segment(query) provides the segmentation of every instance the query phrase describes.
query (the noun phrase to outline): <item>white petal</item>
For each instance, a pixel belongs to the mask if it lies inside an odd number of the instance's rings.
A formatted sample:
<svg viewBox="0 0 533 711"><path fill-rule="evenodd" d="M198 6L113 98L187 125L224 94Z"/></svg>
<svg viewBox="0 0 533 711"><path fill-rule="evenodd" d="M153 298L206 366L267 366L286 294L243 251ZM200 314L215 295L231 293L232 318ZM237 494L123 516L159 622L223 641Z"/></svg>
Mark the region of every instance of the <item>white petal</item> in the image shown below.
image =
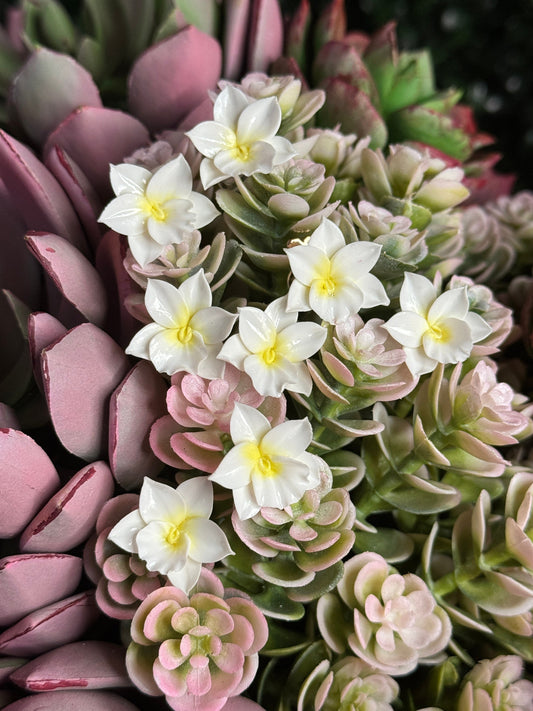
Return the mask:
<svg viewBox="0 0 533 711"><path fill-rule="evenodd" d="M306 450L311 442L313 434L313 430L308 418L298 420L289 420L278 425L264 435L261 445L262 449L271 455L276 455L288 457L296 457Z"/></svg>
<svg viewBox="0 0 533 711"><path fill-rule="evenodd" d="M291 312L310 311L309 300L309 288L295 279L291 284L287 296L287 311Z"/></svg>
<svg viewBox="0 0 533 711"><path fill-rule="evenodd" d="M173 526L167 522L157 521L152 521L140 531L137 537L138 549L138 556L145 561L148 570L159 572L166 575L171 570L179 570L186 564L188 555L189 541L186 536L180 536L176 544L170 545L166 539Z"/></svg>
<svg viewBox="0 0 533 711"><path fill-rule="evenodd" d="M277 350L288 360L292 362L300 362L310 357L316 353L324 343L327 336L327 329L320 325L312 322L302 322L289 325L278 334L277 343Z"/></svg>
<svg viewBox="0 0 533 711"><path fill-rule="evenodd" d="M205 356L197 365L196 370L197 375L208 380L224 379L226 363L218 358L218 354L220 349L220 343L216 344L204 344Z"/></svg>
<svg viewBox="0 0 533 711"><path fill-rule="evenodd" d="M382 327L396 340L404 346L411 348L418 348L421 344L423 335L427 331L428 327L427 321L421 316L410 311L403 311L393 315Z"/></svg>
<svg viewBox="0 0 533 711"><path fill-rule="evenodd" d="M127 193L115 198L107 205L99 217L98 220L115 231L121 234L127 235L139 233L145 231L146 219L146 213L141 209L139 196Z"/></svg>
<svg viewBox="0 0 533 711"><path fill-rule="evenodd" d="M209 307L198 311L193 316L190 321L191 328L199 333L206 344L220 344L229 334L237 317L237 314L232 314L219 307Z"/></svg>
<svg viewBox="0 0 533 711"><path fill-rule="evenodd" d="M250 481L252 466L249 457L246 456L246 448L250 447L248 442L242 444L238 444L227 453L215 471L209 477L210 480L228 489L236 489L247 485Z"/></svg>
<svg viewBox="0 0 533 711"><path fill-rule="evenodd" d="M110 165L110 183L116 196L131 193L138 195L143 195L146 185L152 176L150 171L142 167L136 165L123 163L118 165Z"/></svg>
<svg viewBox="0 0 533 711"><path fill-rule="evenodd" d="M261 507L272 507L281 509L286 506L297 502L308 488L308 479L309 469L304 463L290 458L276 457L275 463L282 468L280 473L272 477L265 477L258 473L252 474L252 485L256 500Z"/></svg>
<svg viewBox="0 0 533 711"><path fill-rule="evenodd" d="M238 120L237 129L237 139L238 143L250 144L259 141L273 137L277 132L281 123L282 115L278 100L274 97L267 97L269 98L260 99L248 105L241 113Z"/></svg>
<svg viewBox="0 0 533 711"><path fill-rule="evenodd" d="M175 332L166 329L151 339L149 346L149 358L158 372L170 375L183 371L196 374L198 365L207 355L205 346L199 334L193 332L191 340L184 344L175 337Z"/></svg>
<svg viewBox="0 0 533 711"><path fill-rule="evenodd" d="M308 244L319 249L329 257L346 245L345 239L339 227L329 220L323 219L320 225L312 234L309 240Z"/></svg>
<svg viewBox="0 0 533 711"><path fill-rule="evenodd" d="M272 321L276 330L278 332L297 321L297 313L287 311L287 295L286 295L271 302L267 307L264 312Z"/></svg>
<svg viewBox="0 0 533 711"><path fill-rule="evenodd" d="M235 132L221 123L214 121L206 121L199 124L186 134L200 153L208 158L213 159L221 150L225 150L234 146L236 139Z"/></svg>
<svg viewBox="0 0 533 711"><path fill-rule="evenodd" d="M332 275L347 275L356 282L360 276L368 273L376 263L379 257L381 250L381 245L369 242L355 242L347 245L338 250L332 257Z"/></svg>
<svg viewBox="0 0 533 711"><path fill-rule="evenodd" d="M184 500L177 490L167 485L145 477L143 483L140 494L139 505L139 512L144 522L147 523L154 521L179 522L186 514L186 508Z"/></svg>
<svg viewBox="0 0 533 711"><path fill-rule="evenodd" d="M280 397L284 389L309 395L312 388L312 380L304 363L292 363L282 357L278 358L275 365L266 366L262 358L252 355L244 360L244 370L252 380L253 385L257 392L264 396Z"/></svg>
<svg viewBox="0 0 533 711"><path fill-rule="evenodd" d="M308 287L316 278L324 278L329 273L330 267L330 259L322 250L310 245L303 245L284 250L288 257L291 270L297 280Z"/></svg>
<svg viewBox="0 0 533 711"><path fill-rule="evenodd" d="M219 526L209 519L197 518L191 518L186 523L185 531L189 538L190 542L189 553L189 557L200 563L214 563L233 553L225 534Z"/></svg>
<svg viewBox="0 0 533 711"><path fill-rule="evenodd" d="M276 330L274 325L266 313L255 307L243 307L239 309L239 335L243 344L250 353L258 353L274 345L276 337Z"/></svg>
<svg viewBox="0 0 533 711"><path fill-rule="evenodd" d="M358 278L357 285L363 293L364 300L363 301L362 308L372 308L381 305L388 305L390 302L389 298L382 283L378 278L371 274L367 274Z"/></svg>
<svg viewBox="0 0 533 711"><path fill-rule="evenodd" d="M149 345L152 338L157 334L161 333L164 329L156 323L152 323L145 326L133 336L132 340L125 350L126 354L149 360L150 358Z"/></svg>
<svg viewBox="0 0 533 711"><path fill-rule="evenodd" d="M217 97L213 109L214 118L216 122L227 126L236 132L238 119L243 110L253 101L242 91L236 87L228 85L221 92Z"/></svg>
<svg viewBox="0 0 533 711"><path fill-rule="evenodd" d="M149 235L144 233L139 234L133 234L128 236L128 241L129 247L135 260L143 267L158 258L161 254L164 246L151 239Z"/></svg>
<svg viewBox="0 0 533 711"><path fill-rule="evenodd" d="M247 157L244 159L240 157L240 153L236 151L234 147L222 150L213 158L214 166L226 176L251 175L256 172L269 172L272 168L275 155L275 150L268 142L257 142L248 148Z"/></svg>
<svg viewBox="0 0 533 711"><path fill-rule="evenodd" d="M451 317L463 320L466 316L468 312L469 304L466 287L462 287L446 291L439 296L434 302L430 308L427 317L428 322L431 324L439 323L443 318Z"/></svg>
<svg viewBox="0 0 533 711"><path fill-rule="evenodd" d="M473 342L476 343L490 335L492 332L492 327L478 314L473 312L469 312L465 319L470 328Z"/></svg>
<svg viewBox="0 0 533 711"><path fill-rule="evenodd" d="M431 358L425 354L424 350L421 348L404 348L406 364L412 374L416 377L433 371L437 365L437 361Z"/></svg>
<svg viewBox="0 0 533 711"><path fill-rule="evenodd" d="M275 149L275 155L273 161L273 166L277 166L283 164L297 155L295 148L289 140L281 136L274 136L267 141Z"/></svg>
<svg viewBox="0 0 533 711"><path fill-rule="evenodd" d="M148 282L145 294L145 305L149 314L154 321L165 328L178 328L187 323L189 316L187 306L183 298L182 287L178 289L168 282L158 279L148 279Z"/></svg>
<svg viewBox="0 0 533 711"><path fill-rule="evenodd" d="M213 504L213 487L207 477L201 476L194 476L180 483L177 489L185 504L188 516L209 518L212 512Z"/></svg>
<svg viewBox="0 0 533 711"><path fill-rule="evenodd" d="M230 433L234 444L249 442L259 443L271 428L268 419L258 410L242 403L236 403L231 416L230 425Z"/></svg>
<svg viewBox="0 0 533 711"><path fill-rule="evenodd" d="M234 335L226 340L218 354L219 359L230 363L240 370L244 370L244 360L250 355L250 351L245 347L239 335Z"/></svg>
<svg viewBox="0 0 533 711"><path fill-rule="evenodd" d="M320 318L328 323L333 324L344 321L351 316L357 314L363 303L364 297L362 292L358 285L350 282L338 283L336 284L334 293L331 295L324 291L320 280L315 280L310 288L309 295L309 302L312 309Z"/></svg>
<svg viewBox="0 0 533 711"><path fill-rule="evenodd" d="M201 269L184 281L180 286L179 290L192 314L202 309L210 307L212 303L212 293L204 273L204 269Z"/></svg>
<svg viewBox="0 0 533 711"><path fill-rule="evenodd" d="M179 570L170 570L167 574L168 579L174 587L178 588L187 594L191 591L198 581L202 568L201 564L193 560L188 559L183 567Z"/></svg>
<svg viewBox="0 0 533 711"><path fill-rule="evenodd" d="M227 176L216 167L212 159L208 158L204 158L200 165L200 176L203 187L206 189L224 180Z"/></svg>
<svg viewBox="0 0 533 711"><path fill-rule="evenodd" d="M194 214L192 210L193 204L190 200L178 199L165 202L165 209L167 213L165 220L159 220L149 215L146 221L146 228L151 238L161 245L177 244L183 241L183 234L194 229Z"/></svg>
<svg viewBox="0 0 533 711"><path fill-rule="evenodd" d="M150 180L146 188L146 195L149 200L155 200L159 202L163 202L175 198L188 198L192 189L192 176L190 167L187 161L182 154L177 157L158 169Z"/></svg>
<svg viewBox="0 0 533 711"><path fill-rule="evenodd" d="M411 311L419 314L425 317L430 307L437 295L436 290L432 283L427 278L417 274L416 275L406 271L400 293L400 304L403 311Z"/></svg>
<svg viewBox="0 0 533 711"><path fill-rule="evenodd" d="M146 525L140 514L138 508L120 520L111 530L107 537L114 543L130 553L138 553L136 541L136 537L139 531Z"/></svg>
<svg viewBox="0 0 533 711"><path fill-rule="evenodd" d="M215 219L220 214L212 202L205 196L196 192L191 192L188 198L193 204L193 211L195 216L194 223L194 228L199 229L207 225Z"/></svg>
<svg viewBox="0 0 533 711"><path fill-rule="evenodd" d="M255 498L253 490L251 486L247 486L245 487L239 488L233 491L233 496L235 507L237 514L241 520L245 520L254 516L261 509Z"/></svg>
<svg viewBox="0 0 533 711"><path fill-rule="evenodd" d="M429 330L423 337L423 345L425 353L430 357L442 363L455 363L464 361L470 355L473 345L470 328L466 322L462 320L454 318L439 321L439 326L446 331L446 337L441 340L436 340Z"/></svg>

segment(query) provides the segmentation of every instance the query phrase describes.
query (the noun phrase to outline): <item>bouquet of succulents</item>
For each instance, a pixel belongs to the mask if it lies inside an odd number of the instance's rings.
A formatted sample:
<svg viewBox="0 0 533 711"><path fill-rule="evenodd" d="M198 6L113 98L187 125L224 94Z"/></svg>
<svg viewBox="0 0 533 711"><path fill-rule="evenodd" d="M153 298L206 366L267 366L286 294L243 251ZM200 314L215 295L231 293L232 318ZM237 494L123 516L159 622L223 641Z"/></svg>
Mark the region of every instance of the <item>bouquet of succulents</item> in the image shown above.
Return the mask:
<svg viewBox="0 0 533 711"><path fill-rule="evenodd" d="M1 118L7 130L0 132L1 277L0 490L0 707L10 711L127 711L171 708L177 711L533 711L533 606L533 465L528 437L533 433L530 366L533 353L533 192L512 193L513 176L497 174L491 137L480 133L458 90L436 90L428 51L399 52L392 23L371 36L347 31L343 3L337 0L315 17L307 0L284 22L276 0L87 0L76 23L58 0L24 0L8 12L0 37Z"/></svg>

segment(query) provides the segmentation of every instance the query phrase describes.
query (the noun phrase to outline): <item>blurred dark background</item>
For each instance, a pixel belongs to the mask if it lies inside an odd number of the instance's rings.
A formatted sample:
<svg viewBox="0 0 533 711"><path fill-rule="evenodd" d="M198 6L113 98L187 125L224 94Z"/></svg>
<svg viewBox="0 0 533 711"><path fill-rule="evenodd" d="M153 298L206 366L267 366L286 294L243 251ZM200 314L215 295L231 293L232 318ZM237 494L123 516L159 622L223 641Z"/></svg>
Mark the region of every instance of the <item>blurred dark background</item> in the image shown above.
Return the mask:
<svg viewBox="0 0 533 711"><path fill-rule="evenodd" d="M397 21L400 49L430 48L434 59L437 88L458 87L464 91L463 101L473 106L481 129L497 137L497 149L505 155L498 167L500 171L517 173L520 177L517 187L533 187L533 0L397 0L345 0L350 28L371 32L394 17ZM63 4L75 15L79 2L75 0L64 0ZM298 5L298 0L282 0L283 7L290 9ZM312 6L318 10L327 4L327 0L311 0ZM0 0L0 11L4 9L14 1Z"/></svg>

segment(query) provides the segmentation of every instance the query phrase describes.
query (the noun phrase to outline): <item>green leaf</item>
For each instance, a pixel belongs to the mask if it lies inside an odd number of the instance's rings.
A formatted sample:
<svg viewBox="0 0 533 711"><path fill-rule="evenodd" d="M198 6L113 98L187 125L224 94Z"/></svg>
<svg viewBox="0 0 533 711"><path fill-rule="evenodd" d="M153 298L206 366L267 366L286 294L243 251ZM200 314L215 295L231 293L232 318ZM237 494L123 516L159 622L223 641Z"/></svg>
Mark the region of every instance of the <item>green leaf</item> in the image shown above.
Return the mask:
<svg viewBox="0 0 533 711"><path fill-rule="evenodd" d="M309 583L293 590L288 590L288 596L293 600L305 603L316 600L326 593L331 591L338 583L341 579L343 574L344 568L342 561L338 561L334 564L327 568L316 573L313 580Z"/></svg>
<svg viewBox="0 0 533 711"><path fill-rule="evenodd" d="M274 620L268 619L269 635L266 645L261 649L261 654L271 657L278 657L285 656L296 653L309 646L310 641L306 635L300 630L284 623L280 624Z"/></svg>
<svg viewBox="0 0 533 711"><path fill-rule="evenodd" d="M371 533L364 531L357 531L354 546L354 551L361 553L367 551L375 552L383 557L391 564L405 561L412 555L414 548L413 540L407 535L395 529L383 528L379 528L376 533Z"/></svg>
<svg viewBox="0 0 533 711"><path fill-rule="evenodd" d="M301 603L293 601L289 598L283 588L273 585L269 585L260 593L252 596L253 601L263 612L267 617L289 621L301 619L305 613L305 608Z"/></svg>
<svg viewBox="0 0 533 711"><path fill-rule="evenodd" d="M400 54L393 81L387 94L382 96L382 107L384 115L388 115L400 109L425 100L432 96L435 90L432 60L429 52L424 50L419 52L404 52Z"/></svg>

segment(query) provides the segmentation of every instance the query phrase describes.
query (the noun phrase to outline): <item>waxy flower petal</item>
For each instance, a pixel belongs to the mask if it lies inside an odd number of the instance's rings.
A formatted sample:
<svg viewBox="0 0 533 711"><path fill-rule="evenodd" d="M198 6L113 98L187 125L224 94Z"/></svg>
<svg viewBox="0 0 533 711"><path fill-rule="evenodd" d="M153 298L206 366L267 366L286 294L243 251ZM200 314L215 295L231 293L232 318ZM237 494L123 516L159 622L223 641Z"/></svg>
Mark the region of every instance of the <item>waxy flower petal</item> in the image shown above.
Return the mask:
<svg viewBox="0 0 533 711"><path fill-rule="evenodd" d="M110 202L101 214L99 219L112 229L127 236L132 254L142 267L160 256L165 246L184 241L189 233L210 223L219 213L206 196L192 191L192 176L190 167L183 155L179 156L161 167L153 174L145 168L129 164L111 165L110 174L111 183L117 197Z"/></svg>
<svg viewBox="0 0 533 711"><path fill-rule="evenodd" d="M219 359L226 361L248 374L252 380L255 389L262 395L279 397L284 389L306 394L311 392L312 382L304 361L318 351L323 344L327 333L325 328L315 323L309 322L296 323L298 314L287 312L287 296L271 302L264 311L254 307L244 307L239 310L239 333L229 338L224 344L218 355Z"/></svg>
<svg viewBox="0 0 533 711"><path fill-rule="evenodd" d="M312 438L312 427L307 419L282 423L272 428L266 417L253 408L237 403L232 414L231 433L235 446L230 450L216 470L209 478L222 486L233 490L235 508L240 519L244 520L253 517L263 506L281 509L298 501L306 491L315 487L320 479L319 460L306 452Z"/></svg>
<svg viewBox="0 0 533 711"><path fill-rule="evenodd" d="M209 520L213 505L213 493L211 484L204 476L186 480L176 489L162 483L145 478L140 494L139 507L120 520L109 533L109 539L127 551L138 555L146 564L147 569L167 575L172 584L188 593L198 580L203 563L213 563L232 553L224 533L215 523Z"/></svg>

